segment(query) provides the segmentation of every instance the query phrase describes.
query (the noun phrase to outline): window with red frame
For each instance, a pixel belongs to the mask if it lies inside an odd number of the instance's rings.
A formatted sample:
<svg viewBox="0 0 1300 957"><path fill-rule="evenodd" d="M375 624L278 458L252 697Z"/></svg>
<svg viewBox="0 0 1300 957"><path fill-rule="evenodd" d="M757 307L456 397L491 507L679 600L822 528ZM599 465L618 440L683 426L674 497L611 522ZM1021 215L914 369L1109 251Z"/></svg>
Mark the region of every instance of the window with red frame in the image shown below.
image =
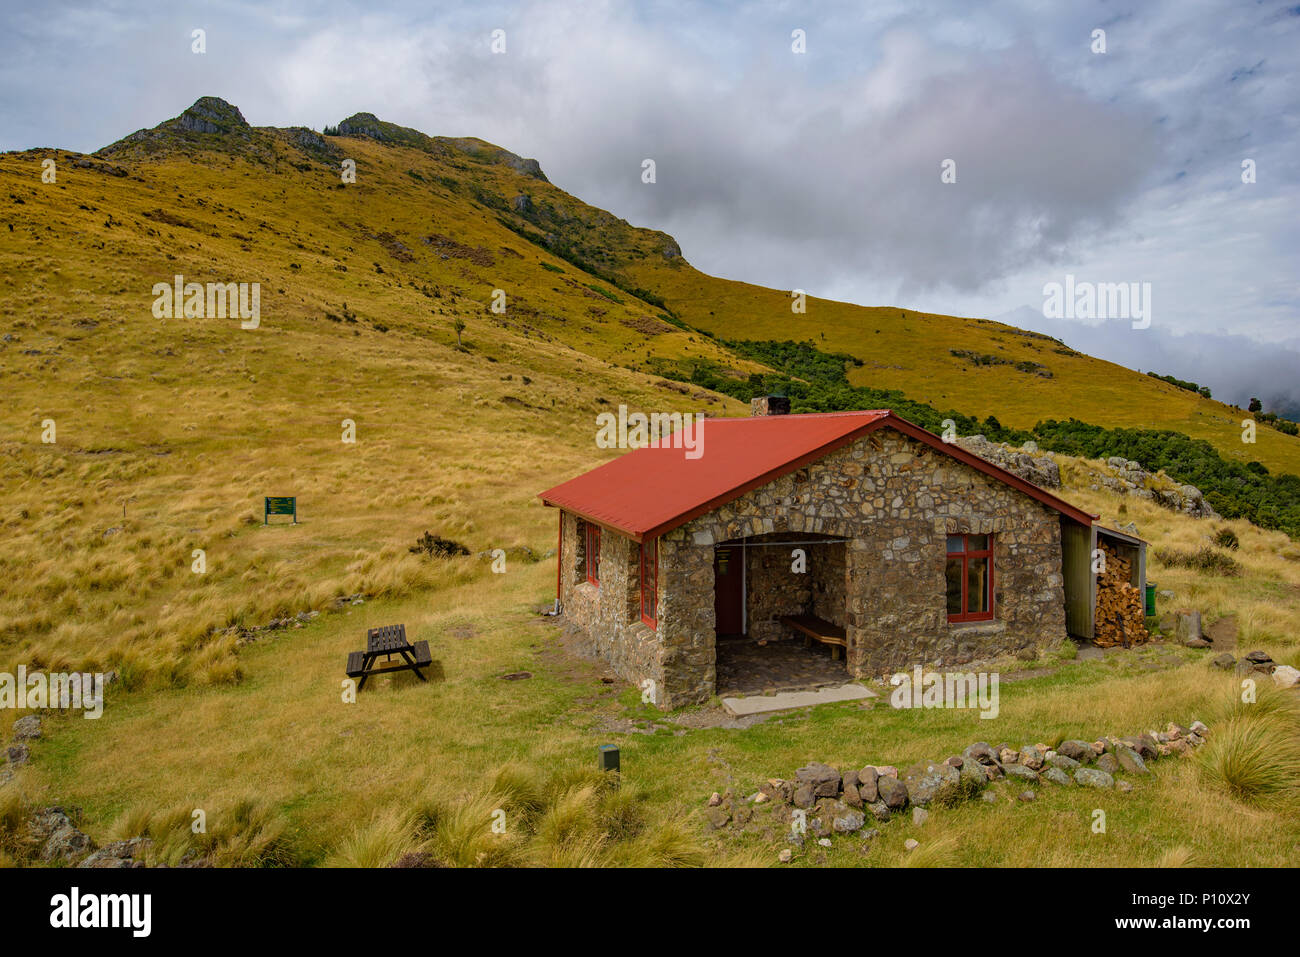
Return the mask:
<svg viewBox="0 0 1300 957"><path fill-rule="evenodd" d="M651 628L657 628L657 539L640 544L639 558L640 568L640 619Z"/></svg>
<svg viewBox="0 0 1300 957"><path fill-rule="evenodd" d="M946 578L946 596L948 620L952 622L984 621L993 619L993 563L991 535L947 535Z"/></svg>
<svg viewBox="0 0 1300 957"><path fill-rule="evenodd" d="M584 525L584 570L586 581L594 585L599 585L600 544L601 540L601 527L587 521Z"/></svg>

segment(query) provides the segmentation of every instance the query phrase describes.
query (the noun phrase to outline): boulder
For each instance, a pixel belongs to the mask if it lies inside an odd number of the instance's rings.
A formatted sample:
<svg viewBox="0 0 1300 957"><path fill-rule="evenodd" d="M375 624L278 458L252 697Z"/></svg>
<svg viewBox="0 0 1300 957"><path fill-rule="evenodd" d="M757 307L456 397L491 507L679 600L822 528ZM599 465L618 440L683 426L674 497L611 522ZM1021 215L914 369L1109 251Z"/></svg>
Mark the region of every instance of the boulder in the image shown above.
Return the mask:
<svg viewBox="0 0 1300 957"><path fill-rule="evenodd" d="M726 826L729 822L731 818L730 812L722 807L719 806L707 808L705 815L706 819L713 829L720 829Z"/></svg>
<svg viewBox="0 0 1300 957"><path fill-rule="evenodd" d="M986 742L975 742L967 747L962 753L963 758L977 762L983 765L992 765L998 762L991 747Z"/></svg>
<svg viewBox="0 0 1300 957"><path fill-rule="evenodd" d="M909 797L909 790L906 784L896 778L888 777L881 777L877 783L880 800L891 810L897 810L902 808L907 804Z"/></svg>
<svg viewBox="0 0 1300 957"><path fill-rule="evenodd" d="M781 850L778 856L778 861L781 863L790 863L793 858L793 850L789 848L786 848Z"/></svg>
<svg viewBox="0 0 1300 957"><path fill-rule="evenodd" d="M972 795L982 790L989 783L985 767L976 761L972 760L965 762L960 771L960 781L962 788L968 795Z"/></svg>
<svg viewBox="0 0 1300 957"><path fill-rule="evenodd" d="M1210 663L1213 667L1224 670L1232 670L1236 664L1236 660L1231 653L1224 652L1211 659Z"/></svg>
<svg viewBox="0 0 1300 957"><path fill-rule="evenodd" d="M1300 685L1300 670L1288 665L1281 665L1276 667L1272 675L1274 683L1279 687L1284 688L1292 688Z"/></svg>
<svg viewBox="0 0 1300 957"><path fill-rule="evenodd" d="M1041 775L1042 779L1046 780L1058 785L1067 786L1074 784L1072 780L1066 772L1059 767L1054 766L1046 769Z"/></svg>
<svg viewBox="0 0 1300 957"><path fill-rule="evenodd" d="M1141 755L1129 748L1123 748L1116 753L1116 758L1121 768L1126 772L1134 774L1145 774L1150 773Z"/></svg>
<svg viewBox="0 0 1300 957"><path fill-rule="evenodd" d="M998 759L1001 764L1005 766L1009 764L1014 764L1019 762L1019 752L1013 750L1008 747L999 748L998 755Z"/></svg>
<svg viewBox="0 0 1300 957"><path fill-rule="evenodd" d="M7 750L7 759L9 764L16 767L27 763L30 755L28 746L25 744L13 744Z"/></svg>
<svg viewBox="0 0 1300 957"><path fill-rule="evenodd" d="M41 738L41 718L37 715L27 715L16 720L12 726L12 736L15 741L35 740Z"/></svg>
<svg viewBox="0 0 1300 957"><path fill-rule="evenodd" d="M1080 763L1090 762L1096 755L1090 743L1076 739L1069 739L1061 742L1056 749L1058 757L1062 756Z"/></svg>
<svg viewBox="0 0 1300 957"><path fill-rule="evenodd" d="M1028 746L1020 751L1019 763L1024 766L1036 771L1043 767L1044 753L1036 746Z"/></svg>
<svg viewBox="0 0 1300 957"><path fill-rule="evenodd" d="M960 797L960 774L957 769L945 764L924 763L915 765L908 769L903 778L909 799L915 805L925 806L934 801L942 805L955 803Z"/></svg>
<svg viewBox="0 0 1300 957"><path fill-rule="evenodd" d="M1053 769L1072 770L1080 766L1082 762L1074 759L1063 754L1057 754L1053 755L1047 762Z"/></svg>
<svg viewBox="0 0 1300 957"><path fill-rule="evenodd" d="M1032 769L1019 764L1005 764L1003 770L1009 780L1013 779L1028 782L1036 782L1039 778L1038 773Z"/></svg>
<svg viewBox="0 0 1300 957"><path fill-rule="evenodd" d="M919 843L916 839L909 838L904 842L904 846L907 851L912 851L919 847Z"/></svg>
<svg viewBox="0 0 1300 957"><path fill-rule="evenodd" d="M51 807L34 813L27 823L29 843L40 847L39 856L44 863L63 864L73 863L96 849L92 840L75 826L70 816L61 807Z"/></svg>
<svg viewBox="0 0 1300 957"><path fill-rule="evenodd" d="M1194 720L1189 727L1189 732L1194 733L1202 737L1208 737L1208 727L1198 720Z"/></svg>
<svg viewBox="0 0 1300 957"><path fill-rule="evenodd" d="M796 780L802 785L811 786L816 797L836 797L840 791L841 779L839 772L834 768L819 762L814 762L796 771Z"/></svg>
<svg viewBox="0 0 1300 957"><path fill-rule="evenodd" d="M1108 776L1118 772L1120 767L1118 762L1114 754L1108 752L1098 757L1096 764L1096 768ZM1075 773L1077 778L1077 769Z"/></svg>
<svg viewBox="0 0 1300 957"><path fill-rule="evenodd" d="M868 809L871 813L876 821L884 823L889 821L891 816L891 811L884 801L878 800L867 805Z"/></svg>
<svg viewBox="0 0 1300 957"><path fill-rule="evenodd" d="M842 797L843 802L850 807L855 808L861 808L864 803L860 794L859 789L856 784L845 781Z"/></svg>
<svg viewBox="0 0 1300 957"><path fill-rule="evenodd" d="M794 806L805 810L812 808L816 801L816 797L812 785L808 784L802 784L795 789L791 799Z"/></svg>
<svg viewBox="0 0 1300 957"><path fill-rule="evenodd" d="M860 830L865 825L865 816L862 811L850 807L841 801L836 801L831 809L830 819L832 829L837 833L852 833Z"/></svg>
<svg viewBox="0 0 1300 957"><path fill-rule="evenodd" d="M1175 637L1181 642L1185 643L1189 641L1203 639L1200 612L1194 610L1177 613L1175 628Z"/></svg>
<svg viewBox="0 0 1300 957"><path fill-rule="evenodd" d="M1114 779L1111 774L1096 768L1079 767L1074 773L1074 779L1079 785L1101 789L1108 789L1114 787Z"/></svg>
<svg viewBox="0 0 1300 957"><path fill-rule="evenodd" d="M1018 799L1022 802L1031 802L1037 799L1034 790L1025 790L1019 794Z"/></svg>
<svg viewBox="0 0 1300 957"><path fill-rule="evenodd" d="M864 803L869 804L878 800L878 781L879 775L874 767L868 766L858 772L858 791Z"/></svg>
<svg viewBox="0 0 1300 957"><path fill-rule="evenodd" d="M925 808L917 806L913 808L912 818L914 826L922 826L928 818L929 813Z"/></svg>
<svg viewBox="0 0 1300 957"><path fill-rule="evenodd" d="M146 865L143 860L144 854L151 843L148 838L138 837L132 839L110 843L87 857L76 866L83 868L142 868Z"/></svg>
<svg viewBox="0 0 1300 957"><path fill-rule="evenodd" d="M1127 793L1133 791L1133 786L1131 782L1122 779L1116 781L1116 789L1121 792Z"/></svg>

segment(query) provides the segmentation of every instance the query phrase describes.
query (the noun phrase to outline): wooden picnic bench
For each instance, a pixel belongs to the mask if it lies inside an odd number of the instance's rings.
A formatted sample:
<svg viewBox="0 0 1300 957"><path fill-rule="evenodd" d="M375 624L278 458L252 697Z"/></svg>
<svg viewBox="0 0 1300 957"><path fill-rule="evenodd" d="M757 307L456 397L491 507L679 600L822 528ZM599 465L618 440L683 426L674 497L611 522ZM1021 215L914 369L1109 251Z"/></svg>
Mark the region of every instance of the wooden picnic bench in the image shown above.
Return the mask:
<svg viewBox="0 0 1300 957"><path fill-rule="evenodd" d="M813 615L802 614L781 616L779 620L804 635L805 645L810 645L813 640L830 646L833 660L839 659L842 650L847 647L846 633L844 628Z"/></svg>
<svg viewBox="0 0 1300 957"><path fill-rule="evenodd" d="M432 660L428 642L423 640L413 643L408 642L404 625L399 624L371 629L367 631L367 646L365 650L348 653L347 672L348 677L359 678L358 690L363 688L368 676L408 670L413 671L421 681L428 681L420 669L429 667ZM395 654L403 661L395 665L388 664ZM380 657L385 658L385 667L375 667Z"/></svg>

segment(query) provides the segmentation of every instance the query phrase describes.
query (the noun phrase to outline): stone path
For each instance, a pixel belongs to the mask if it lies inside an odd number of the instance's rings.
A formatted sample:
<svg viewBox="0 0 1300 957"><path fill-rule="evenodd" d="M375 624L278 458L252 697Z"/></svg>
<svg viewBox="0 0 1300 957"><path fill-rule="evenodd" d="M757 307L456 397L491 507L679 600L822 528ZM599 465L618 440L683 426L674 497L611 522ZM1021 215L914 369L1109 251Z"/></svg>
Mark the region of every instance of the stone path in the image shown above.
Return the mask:
<svg viewBox="0 0 1300 957"><path fill-rule="evenodd" d="M723 707L732 714L740 717L814 706L828 703L859 700L879 696L861 684L845 684L837 687L829 687L808 691L789 691L746 697L727 697L722 699Z"/></svg>

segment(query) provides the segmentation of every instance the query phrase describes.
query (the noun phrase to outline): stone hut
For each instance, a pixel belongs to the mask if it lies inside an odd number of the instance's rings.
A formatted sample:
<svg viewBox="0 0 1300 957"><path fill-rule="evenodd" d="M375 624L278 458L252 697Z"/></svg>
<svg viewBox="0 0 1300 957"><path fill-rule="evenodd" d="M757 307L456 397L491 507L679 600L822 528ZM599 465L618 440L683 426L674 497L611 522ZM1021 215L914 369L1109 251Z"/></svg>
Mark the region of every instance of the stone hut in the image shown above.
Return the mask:
<svg viewBox="0 0 1300 957"><path fill-rule="evenodd" d="M789 415L781 404L756 399L752 417L703 419L691 453L663 438L540 494L544 503L559 510L557 608L587 650L666 709L705 701L717 693L718 648L726 640L762 643L817 638L816 650L842 653L844 679L876 677L921 666L945 667L1036 649L1065 639L1068 586L1062 571L1065 530L1090 529L1095 518L1043 489L887 411Z"/></svg>

